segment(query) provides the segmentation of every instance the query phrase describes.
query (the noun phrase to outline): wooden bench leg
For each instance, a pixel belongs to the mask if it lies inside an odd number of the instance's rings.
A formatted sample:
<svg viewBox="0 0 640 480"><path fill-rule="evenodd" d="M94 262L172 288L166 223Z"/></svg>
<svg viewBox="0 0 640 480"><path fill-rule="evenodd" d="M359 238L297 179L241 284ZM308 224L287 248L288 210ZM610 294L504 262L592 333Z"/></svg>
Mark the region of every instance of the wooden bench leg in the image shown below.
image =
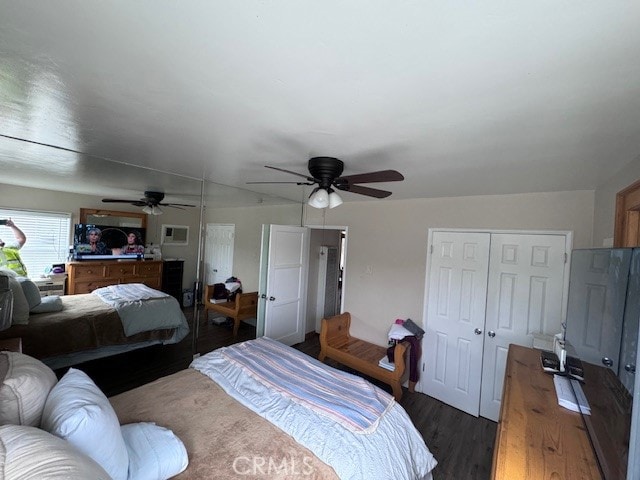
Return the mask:
<svg viewBox="0 0 640 480"><path fill-rule="evenodd" d="M402 387L399 381L394 381L396 382L391 383L392 390L395 400L399 402L401 400L403 392L402 391Z"/></svg>
<svg viewBox="0 0 640 480"><path fill-rule="evenodd" d="M235 337L237 336L240 324L240 320L236 318L234 318L233 333L233 337Z"/></svg>
<svg viewBox="0 0 640 480"><path fill-rule="evenodd" d="M318 357L318 359L320 362L324 362L326 355L325 351L321 349L320 353Z"/></svg>

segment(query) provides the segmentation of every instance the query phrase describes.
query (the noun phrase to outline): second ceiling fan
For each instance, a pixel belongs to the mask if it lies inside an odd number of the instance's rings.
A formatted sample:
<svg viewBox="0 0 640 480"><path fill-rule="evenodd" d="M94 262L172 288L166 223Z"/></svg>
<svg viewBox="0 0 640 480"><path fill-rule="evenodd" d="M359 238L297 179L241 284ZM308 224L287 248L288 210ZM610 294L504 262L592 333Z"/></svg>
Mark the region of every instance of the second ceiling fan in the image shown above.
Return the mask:
<svg viewBox="0 0 640 480"><path fill-rule="evenodd" d="M308 160L309 175L307 175L277 167L269 166L264 167L305 178L306 181L274 182L267 181L247 182L249 184L266 184L283 183L302 185L318 185L309 198L309 205L318 208L332 208L342 203L340 197L335 193L335 189L372 197L377 198L386 198L393 192L359 185L363 183L370 183L400 181L404 180L404 175L394 170L384 170L352 175L341 176L344 169L344 162L334 157L314 157Z"/></svg>

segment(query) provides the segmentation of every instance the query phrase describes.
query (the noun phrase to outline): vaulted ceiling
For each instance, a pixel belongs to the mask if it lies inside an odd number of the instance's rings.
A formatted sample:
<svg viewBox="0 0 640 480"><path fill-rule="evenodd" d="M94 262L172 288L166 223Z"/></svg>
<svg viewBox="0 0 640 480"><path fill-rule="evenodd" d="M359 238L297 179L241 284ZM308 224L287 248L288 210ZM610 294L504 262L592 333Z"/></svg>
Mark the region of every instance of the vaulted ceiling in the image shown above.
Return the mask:
<svg viewBox="0 0 640 480"><path fill-rule="evenodd" d="M264 168L265 164L306 174L306 159L318 155L337 156L346 163L345 175L391 168L405 174L405 182L374 185L394 191L390 199L592 189L640 154L640 3L595 1L479 2L443 1L271 1L195 0L79 1L0 0L0 182L90 192L100 184L104 195L153 187L153 171L168 172L298 201L310 193L309 188L290 184L246 185L247 181L296 181L295 176ZM144 167L125 177L114 172L111 161ZM367 199L351 193L343 195L345 201Z"/></svg>

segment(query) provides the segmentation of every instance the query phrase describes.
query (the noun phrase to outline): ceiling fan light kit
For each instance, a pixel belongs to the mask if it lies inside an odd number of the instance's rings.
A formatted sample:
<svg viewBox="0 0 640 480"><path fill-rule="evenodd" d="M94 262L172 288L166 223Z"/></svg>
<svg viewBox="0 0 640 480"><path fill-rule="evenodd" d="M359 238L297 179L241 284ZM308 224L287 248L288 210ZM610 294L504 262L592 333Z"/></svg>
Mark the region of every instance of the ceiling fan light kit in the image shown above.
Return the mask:
<svg viewBox="0 0 640 480"><path fill-rule="evenodd" d="M318 185L309 197L308 204L315 208L334 208L343 203L342 198L332 188L357 194L378 198L386 198L393 192L358 185L362 183L389 182L404 180L404 176L395 170L385 170L345 176L341 176L344 168L344 163L339 159L332 157L314 157L308 160L308 168L310 175L302 174L277 167L265 166L267 168L291 174L305 178L306 182L272 182L266 181L246 182L250 184L288 183L300 185Z"/></svg>
<svg viewBox="0 0 640 480"><path fill-rule="evenodd" d="M160 215L164 213L160 208L161 207L146 205L142 210L144 213L152 215Z"/></svg>

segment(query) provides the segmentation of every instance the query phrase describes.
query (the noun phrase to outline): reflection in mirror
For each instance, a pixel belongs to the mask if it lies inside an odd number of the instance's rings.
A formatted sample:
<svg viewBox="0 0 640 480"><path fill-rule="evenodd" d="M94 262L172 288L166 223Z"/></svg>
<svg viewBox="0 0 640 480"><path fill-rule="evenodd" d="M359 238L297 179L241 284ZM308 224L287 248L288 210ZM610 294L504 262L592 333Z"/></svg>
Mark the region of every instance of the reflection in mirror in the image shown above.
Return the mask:
<svg viewBox="0 0 640 480"><path fill-rule="evenodd" d="M145 228L146 230L147 222L147 215L143 213L126 212L110 210L81 208L79 218L81 224L97 224L108 223L109 225L122 227Z"/></svg>
<svg viewBox="0 0 640 480"><path fill-rule="evenodd" d="M568 353L581 359L584 370L584 384L575 387L584 392L590 407L590 413L583 416L593 446L605 479L626 479L629 456L629 439L635 435L631 428L631 424L640 310L640 249L621 248L617 249L596 249L574 250L572 254L566 332L565 338Z"/></svg>

